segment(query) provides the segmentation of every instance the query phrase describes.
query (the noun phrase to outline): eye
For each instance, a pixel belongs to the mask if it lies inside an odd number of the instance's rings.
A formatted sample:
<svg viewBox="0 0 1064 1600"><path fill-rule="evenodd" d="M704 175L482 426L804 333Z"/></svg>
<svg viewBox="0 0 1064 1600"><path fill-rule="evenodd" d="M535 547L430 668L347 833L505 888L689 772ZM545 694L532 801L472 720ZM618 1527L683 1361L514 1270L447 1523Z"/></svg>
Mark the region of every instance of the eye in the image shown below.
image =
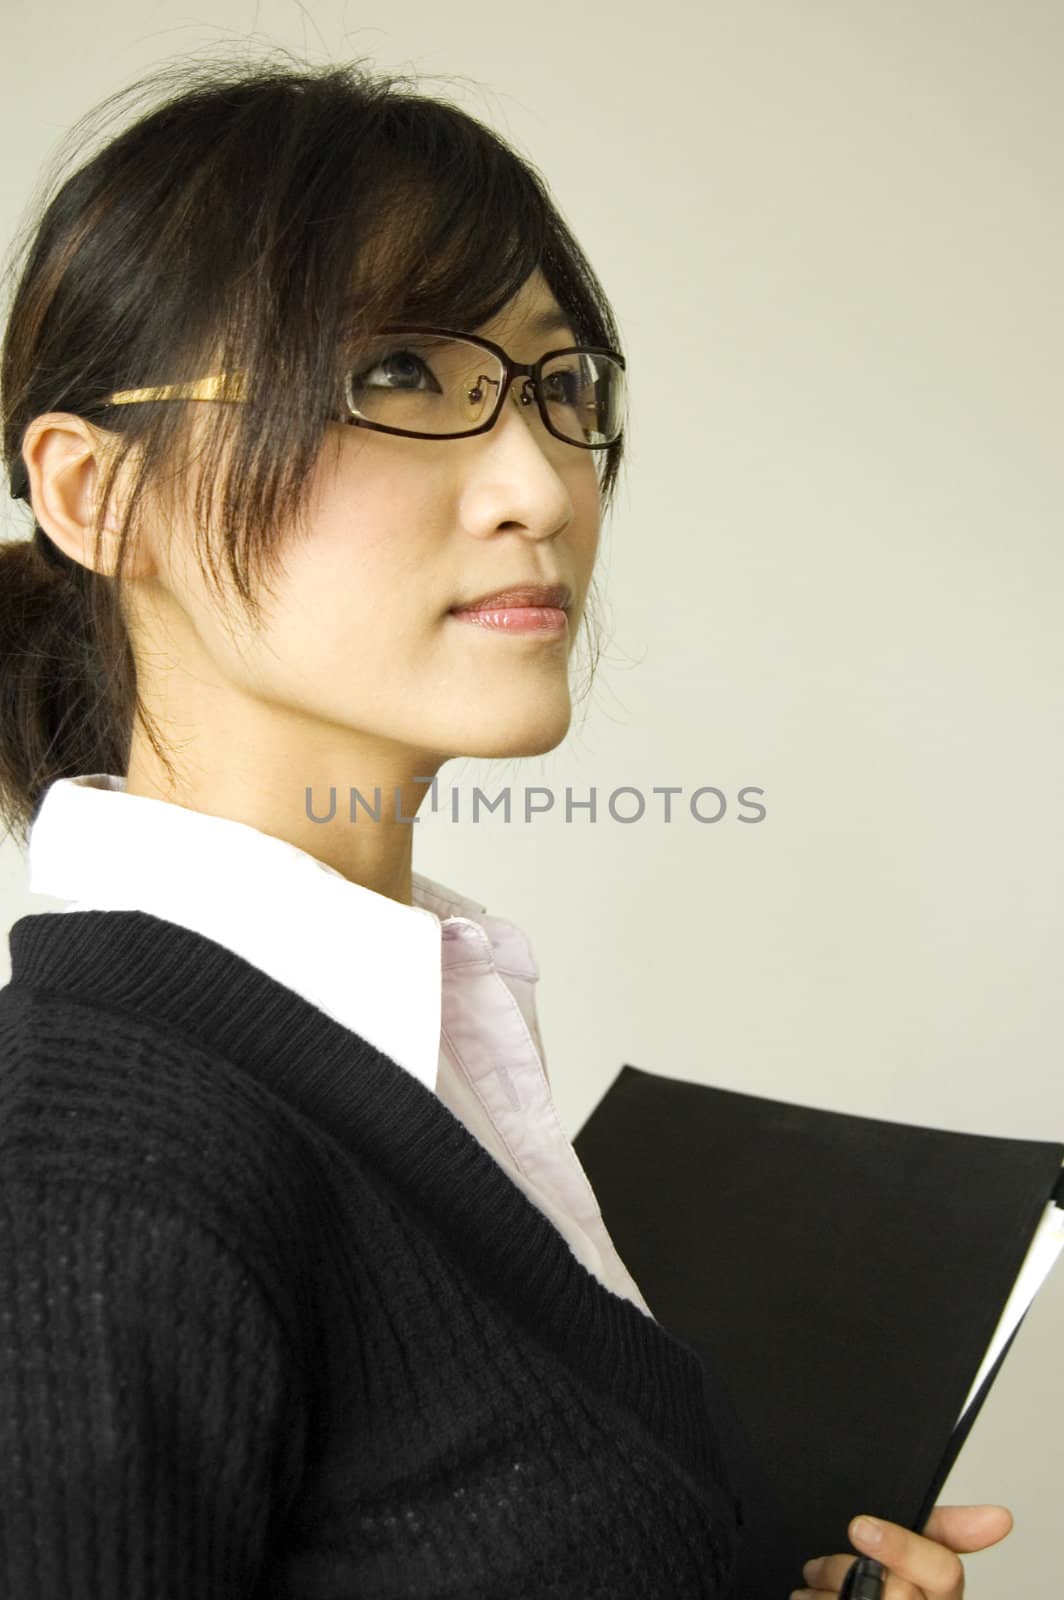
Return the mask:
<svg viewBox="0 0 1064 1600"><path fill-rule="evenodd" d="M581 381L580 376L576 369L570 368L561 369L555 368L544 377L545 398L549 401L572 406L578 403Z"/></svg>
<svg viewBox="0 0 1064 1600"><path fill-rule="evenodd" d="M436 392L441 392L439 384L424 359L409 349L398 348L383 354L371 365L352 375L355 388L374 388L381 387L407 389L418 387L416 381L412 384L407 380L416 379L421 373L428 378ZM389 378L395 377L400 380L396 383L375 381L374 374L386 370Z"/></svg>

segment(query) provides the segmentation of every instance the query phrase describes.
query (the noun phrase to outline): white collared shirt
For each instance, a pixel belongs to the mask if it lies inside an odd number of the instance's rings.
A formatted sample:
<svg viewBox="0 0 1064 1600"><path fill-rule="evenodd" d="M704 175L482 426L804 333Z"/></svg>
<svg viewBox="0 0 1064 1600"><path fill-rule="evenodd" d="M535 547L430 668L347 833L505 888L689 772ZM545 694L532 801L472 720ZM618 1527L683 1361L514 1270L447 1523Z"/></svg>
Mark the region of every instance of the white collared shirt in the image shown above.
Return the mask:
<svg viewBox="0 0 1064 1600"><path fill-rule="evenodd" d="M61 911L140 910L203 934L259 968L365 1039L434 1091L564 1236L577 1259L608 1288L653 1315L611 1242L589 1181L557 1115L543 1063L534 997L539 974L526 936L512 923L415 871L410 907L353 882L305 850L248 824L125 792L124 776L93 774L55 780L43 797L27 841L30 892L68 901Z"/></svg>

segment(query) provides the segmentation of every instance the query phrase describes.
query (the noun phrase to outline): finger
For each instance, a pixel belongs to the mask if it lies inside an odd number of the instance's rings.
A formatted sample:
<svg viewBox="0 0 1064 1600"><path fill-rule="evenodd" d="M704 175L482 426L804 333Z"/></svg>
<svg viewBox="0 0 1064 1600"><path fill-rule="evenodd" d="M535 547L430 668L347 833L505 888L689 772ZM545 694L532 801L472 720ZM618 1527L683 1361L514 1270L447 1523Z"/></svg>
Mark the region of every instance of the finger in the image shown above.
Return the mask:
<svg viewBox="0 0 1064 1600"><path fill-rule="evenodd" d="M946 1546L947 1550L971 1552L1000 1541L1013 1527L1012 1513L1006 1507L993 1505L974 1506L937 1506L924 1528L924 1538ZM826 1557L813 1558L803 1566L803 1581L808 1585L822 1586L830 1593L837 1594L855 1558L851 1551ZM895 1573L893 1589L885 1582L883 1600L925 1600L914 1582ZM871 1555L880 1553L869 1545L857 1545ZM793 1593L816 1593L815 1589Z"/></svg>
<svg viewBox="0 0 1064 1600"><path fill-rule="evenodd" d="M888 1573L884 1581L881 1600L927 1600L926 1592L894 1574Z"/></svg>
<svg viewBox="0 0 1064 1600"><path fill-rule="evenodd" d="M925 1536L881 1519L859 1517L850 1524L848 1534L857 1549L880 1560L891 1574L923 1590L927 1600L962 1600L965 1576L963 1564L953 1550Z"/></svg>
<svg viewBox="0 0 1064 1600"><path fill-rule="evenodd" d="M810 1589L802 1589L792 1592L804 1596L810 1592L817 1594L822 1591L835 1597L841 1590L848 1572L858 1557L852 1551L814 1559L804 1564L803 1579ZM885 1577L881 1600L925 1600L924 1593L906 1580L888 1572Z"/></svg>
<svg viewBox="0 0 1064 1600"><path fill-rule="evenodd" d="M802 1570L803 1581L815 1592L822 1589L836 1595L841 1590L845 1577L857 1558L853 1551L814 1559L805 1563Z"/></svg>
<svg viewBox="0 0 1064 1600"><path fill-rule="evenodd" d="M911 1584L888 1573L884 1580L881 1600L926 1600L924 1592ZM832 1582L831 1587L814 1589L804 1588L792 1591L789 1600L837 1600L841 1587L841 1583L837 1585ZM856 1558L852 1556L848 1559L851 1565Z"/></svg>
<svg viewBox="0 0 1064 1600"><path fill-rule="evenodd" d="M1011 1532L1014 1526L1013 1514L1007 1507L991 1504L969 1506L936 1506L923 1529L924 1535L956 1551L965 1552L977 1551L999 1542Z"/></svg>

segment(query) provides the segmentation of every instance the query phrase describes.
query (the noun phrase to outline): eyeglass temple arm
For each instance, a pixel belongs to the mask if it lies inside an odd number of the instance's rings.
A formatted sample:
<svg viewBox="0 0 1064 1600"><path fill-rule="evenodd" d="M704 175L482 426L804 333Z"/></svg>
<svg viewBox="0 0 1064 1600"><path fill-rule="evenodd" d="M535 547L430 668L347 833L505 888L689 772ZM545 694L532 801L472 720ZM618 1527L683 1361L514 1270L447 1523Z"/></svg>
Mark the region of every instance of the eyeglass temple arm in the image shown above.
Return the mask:
<svg viewBox="0 0 1064 1600"><path fill-rule="evenodd" d="M119 405L169 399L218 400L243 401L247 400L247 386L244 374L229 375L222 373L188 383L150 387L116 392L106 397L105 404ZM594 353L611 354L624 368L625 362L617 353L604 351Z"/></svg>
<svg viewBox="0 0 1064 1600"><path fill-rule="evenodd" d="M115 405L139 403L153 400L176 399L245 401L248 397L245 379L242 374L228 375L222 373L184 384L167 385L115 392L107 397L104 403Z"/></svg>

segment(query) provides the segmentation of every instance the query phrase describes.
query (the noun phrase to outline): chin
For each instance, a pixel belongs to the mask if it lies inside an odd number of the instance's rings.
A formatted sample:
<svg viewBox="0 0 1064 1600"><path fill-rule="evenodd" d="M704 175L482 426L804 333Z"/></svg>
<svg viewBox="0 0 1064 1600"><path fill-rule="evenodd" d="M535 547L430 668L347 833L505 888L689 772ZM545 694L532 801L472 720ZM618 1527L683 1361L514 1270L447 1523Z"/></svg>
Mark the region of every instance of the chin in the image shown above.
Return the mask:
<svg viewBox="0 0 1064 1600"><path fill-rule="evenodd" d="M511 758L544 754L556 748L565 738L571 725L572 713L571 703L567 694L563 703L526 710L524 714L515 709L512 714L497 718L483 717L478 724L469 725L461 739L461 756L477 758Z"/></svg>

